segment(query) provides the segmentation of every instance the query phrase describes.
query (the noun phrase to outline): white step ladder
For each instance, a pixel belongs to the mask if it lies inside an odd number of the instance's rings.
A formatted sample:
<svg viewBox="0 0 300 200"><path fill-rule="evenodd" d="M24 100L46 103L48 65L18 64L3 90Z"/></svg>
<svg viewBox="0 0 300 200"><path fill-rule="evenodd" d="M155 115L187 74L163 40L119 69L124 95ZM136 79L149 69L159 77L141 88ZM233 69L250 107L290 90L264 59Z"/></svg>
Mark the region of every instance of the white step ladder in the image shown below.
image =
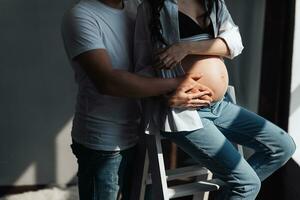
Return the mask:
<svg viewBox="0 0 300 200"><path fill-rule="evenodd" d="M152 184L152 197L156 200L167 200L179 197L193 195L193 200L208 200L209 192L217 190L225 184L225 183L217 179L212 179L213 175L208 169L200 165L195 165L173 169L167 170L165 168L163 155L161 141L162 139L160 134L144 134L140 141L136 166L136 174L134 174L134 178L131 197L131 200L144 200L145 196L146 184ZM190 183L169 187L166 182L191 177L197 177L197 181ZM236 103L234 88L230 85L227 91L232 102ZM239 152L243 155L242 145L237 145Z"/></svg>

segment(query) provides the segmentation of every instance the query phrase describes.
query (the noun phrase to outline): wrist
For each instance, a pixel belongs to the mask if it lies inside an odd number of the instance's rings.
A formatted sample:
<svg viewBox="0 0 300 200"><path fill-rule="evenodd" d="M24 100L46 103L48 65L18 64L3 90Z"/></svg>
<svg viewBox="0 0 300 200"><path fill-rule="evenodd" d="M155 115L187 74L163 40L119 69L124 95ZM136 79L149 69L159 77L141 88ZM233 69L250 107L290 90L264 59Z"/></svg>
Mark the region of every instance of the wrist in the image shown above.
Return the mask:
<svg viewBox="0 0 300 200"><path fill-rule="evenodd" d="M185 53L185 55L187 55L194 54L193 47L193 42L191 42L187 41L189 42L184 42L183 45L183 49Z"/></svg>
<svg viewBox="0 0 300 200"><path fill-rule="evenodd" d="M174 92L184 79L181 77L178 77L174 78L167 78L162 81L167 85L164 86L166 86L164 94L166 94Z"/></svg>
<svg viewBox="0 0 300 200"><path fill-rule="evenodd" d="M174 82L175 82L174 84L175 88L174 86L173 91L177 89L185 79L185 77L184 76L181 76L174 78Z"/></svg>

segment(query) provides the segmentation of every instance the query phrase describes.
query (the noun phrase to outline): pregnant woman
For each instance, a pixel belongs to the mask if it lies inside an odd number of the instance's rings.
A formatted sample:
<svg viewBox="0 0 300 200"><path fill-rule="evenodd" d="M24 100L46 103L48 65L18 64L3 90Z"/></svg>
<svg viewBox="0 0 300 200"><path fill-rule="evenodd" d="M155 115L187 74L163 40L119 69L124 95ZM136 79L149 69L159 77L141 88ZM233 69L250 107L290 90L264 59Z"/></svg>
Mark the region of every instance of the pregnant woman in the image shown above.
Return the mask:
<svg viewBox="0 0 300 200"><path fill-rule="evenodd" d="M292 138L282 129L258 115L230 102L226 94L228 83L228 74L222 57L233 58L240 54L243 48L238 28L234 23L226 7L224 0L145 0L139 7L137 16L135 38L135 65L137 73L154 76L163 74L164 77L177 76L180 71L196 73L201 73L202 77L197 81L211 89L211 93L198 99L190 100L194 105L198 107L197 112L204 127L191 131L170 132L162 131L162 135L174 142L195 160L201 163L227 184L219 195L219 199L226 200L234 200L238 199L253 200L259 192L261 182L286 163L295 151L295 144ZM230 141L241 144L254 150L254 154L246 160L237 151ZM171 96L168 103L172 108L177 106L176 100ZM153 125L151 121L146 121L148 127ZM149 116L149 111L155 111L150 109L144 114ZM157 118L156 114L153 118Z"/></svg>

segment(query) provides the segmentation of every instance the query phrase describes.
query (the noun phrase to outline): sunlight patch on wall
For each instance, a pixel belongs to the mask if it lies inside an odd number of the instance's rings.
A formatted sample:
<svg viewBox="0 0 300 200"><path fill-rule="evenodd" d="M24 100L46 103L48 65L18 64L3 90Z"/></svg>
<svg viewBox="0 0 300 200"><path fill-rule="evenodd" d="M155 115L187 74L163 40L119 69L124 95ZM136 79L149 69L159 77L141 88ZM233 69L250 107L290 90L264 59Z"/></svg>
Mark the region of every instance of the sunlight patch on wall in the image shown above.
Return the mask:
<svg viewBox="0 0 300 200"><path fill-rule="evenodd" d="M296 162L300 165L300 55L300 5L300 1L296 1L296 11L295 20L294 47L294 51L292 71L291 95L290 107L289 128L289 133L291 134L295 141L298 147L293 157Z"/></svg>
<svg viewBox="0 0 300 200"><path fill-rule="evenodd" d="M290 115L289 122L289 132L293 138L296 143L297 147L295 154L293 156L294 160L300 165L300 148L299 150L300 143L300 134L299 132L300 128L299 124L300 120L300 109L298 109L291 117Z"/></svg>
<svg viewBox="0 0 300 200"><path fill-rule="evenodd" d="M55 147L56 169L56 182L57 184L61 184L63 185L70 182L76 174L77 170L77 166L75 157L72 153L70 146L71 142L71 135L72 119L70 119L60 131L57 135L55 143Z"/></svg>
<svg viewBox="0 0 300 200"><path fill-rule="evenodd" d="M31 163L33 164L30 164L24 172L20 176L15 182L14 185L28 185L28 181L29 182L35 183L36 181L36 163Z"/></svg>

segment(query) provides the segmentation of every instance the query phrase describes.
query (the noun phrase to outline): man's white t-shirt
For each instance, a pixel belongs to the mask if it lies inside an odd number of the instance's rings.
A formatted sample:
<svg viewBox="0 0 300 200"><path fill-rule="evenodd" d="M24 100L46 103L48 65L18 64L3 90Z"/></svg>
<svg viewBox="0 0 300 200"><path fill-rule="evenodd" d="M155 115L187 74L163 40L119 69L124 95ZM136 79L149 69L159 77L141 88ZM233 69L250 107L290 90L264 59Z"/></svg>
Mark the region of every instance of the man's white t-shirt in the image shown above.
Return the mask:
<svg viewBox="0 0 300 200"><path fill-rule="evenodd" d="M133 43L135 16L137 1L132 0L124 1L124 9L114 9L96 0L82 0L65 14L62 25L62 34L66 52L75 73L75 78L78 85L78 90L76 110L73 122L72 135L73 140L91 149L111 151L127 149L135 145L138 139L138 131L141 113L138 100L127 98L115 97L102 94L98 91L85 72L80 66L73 61L74 58L84 52L96 49L105 49L110 56L113 68L133 72Z"/></svg>

